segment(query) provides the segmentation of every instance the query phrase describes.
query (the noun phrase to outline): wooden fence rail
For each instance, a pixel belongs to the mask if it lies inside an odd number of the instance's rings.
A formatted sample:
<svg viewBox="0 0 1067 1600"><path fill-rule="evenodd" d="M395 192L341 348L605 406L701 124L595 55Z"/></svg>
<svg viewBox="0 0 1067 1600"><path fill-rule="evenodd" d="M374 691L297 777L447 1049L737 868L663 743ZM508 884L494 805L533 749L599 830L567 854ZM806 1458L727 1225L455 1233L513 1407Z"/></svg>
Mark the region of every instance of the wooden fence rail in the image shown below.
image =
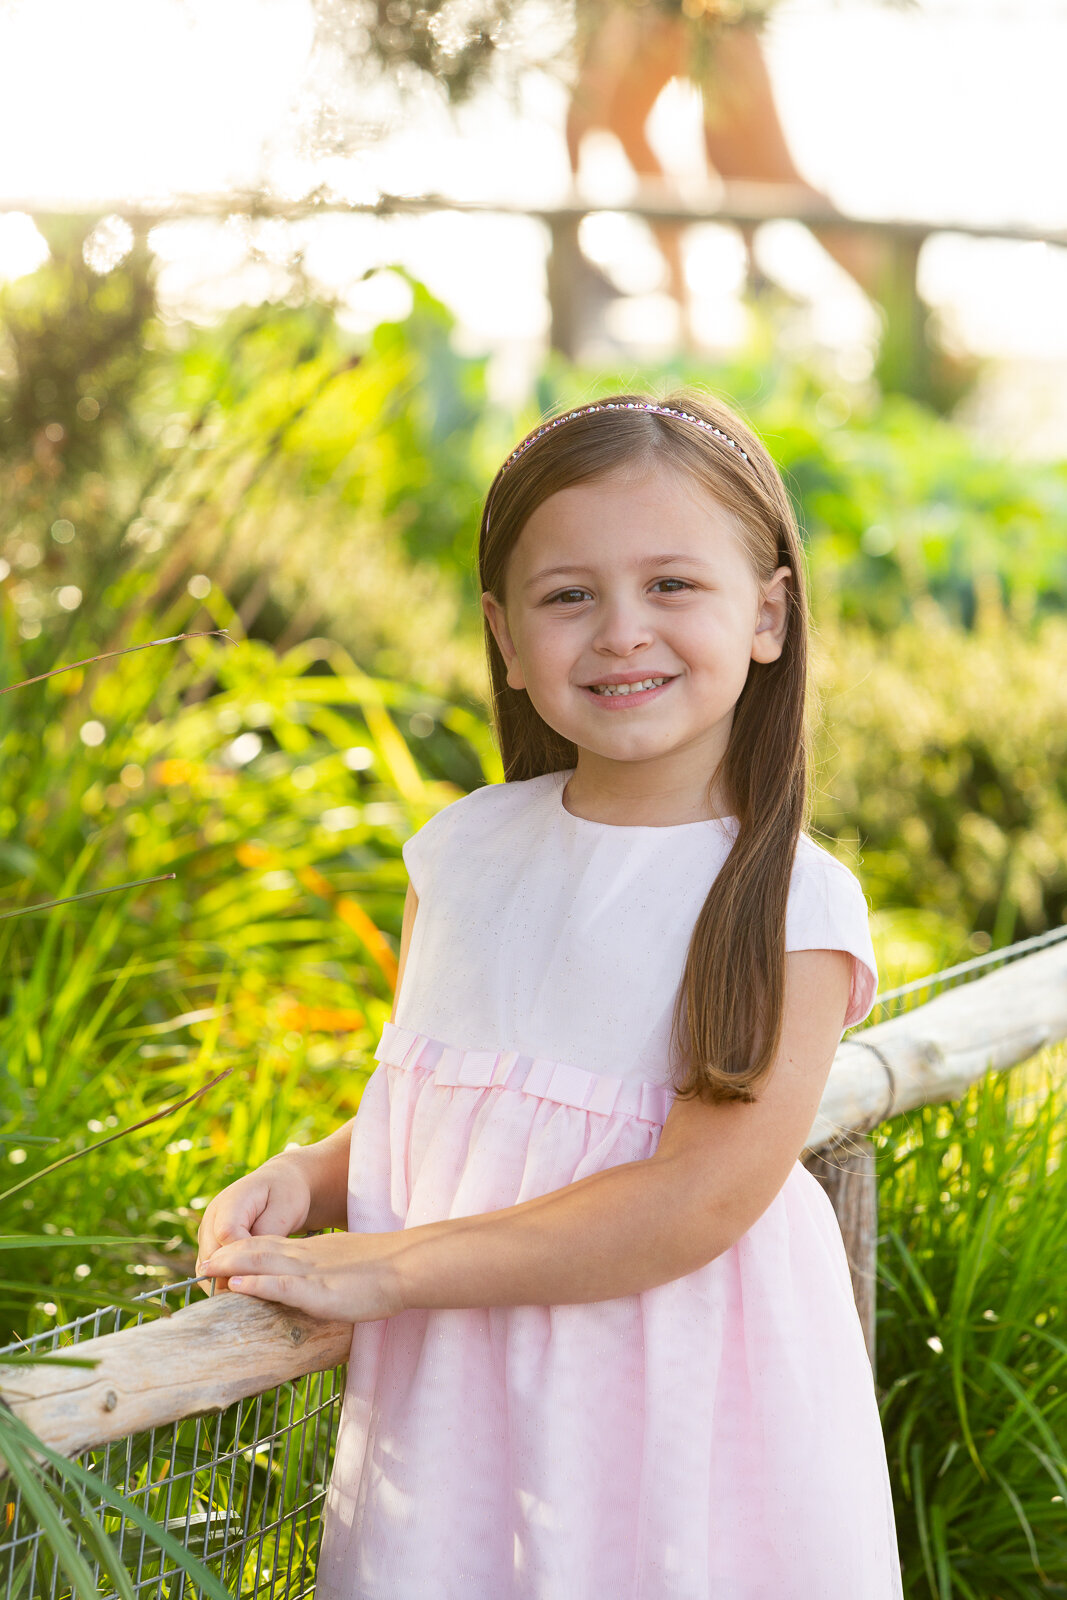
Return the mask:
<svg viewBox="0 0 1067 1600"><path fill-rule="evenodd" d="M767 221L794 220L813 228L864 234L882 240L884 259L877 297L894 327L899 378L907 388L927 362L926 313L915 286L919 252L927 236L939 232L1067 246L1067 230L1007 220L984 222L948 217L876 217L841 212L826 198L794 185L742 180L685 182L644 177L625 198L595 202L573 185L550 200L466 199L442 194L398 195L383 193L362 199L339 198L324 188L295 201L257 190L181 195L164 200L107 199L40 202L29 198L0 200L0 214L18 210L39 219L64 219L90 226L106 215L120 215L142 240L153 225L180 218L241 216L296 221L318 214L369 214L382 217L439 213L530 217L543 223L550 237L547 268L551 347L574 359L579 354L585 319L580 290L582 257L577 234L582 218L601 212L620 212L657 224L689 225L710 222L736 226L747 232Z"/></svg>
<svg viewBox="0 0 1067 1600"><path fill-rule="evenodd" d="M21 212L40 218L69 218L91 224L106 215L120 215L136 228L144 229L165 221L189 217L224 218L237 215L299 220L318 214L372 214L382 216L444 212L534 217L546 223L574 221L599 212L619 212L670 223L726 222L743 226L784 219L845 230L923 238L934 232L950 231L972 236L1067 245L1067 229L1007 220L982 222L953 217L882 217L840 212L829 200L793 185L741 180L699 183L644 178L623 198L596 201L575 188L543 202L508 198L464 198L435 193L408 195L382 193L367 199L346 199L319 192L298 200L283 199L257 190L229 190L223 195L178 194L163 201L127 198L55 199L43 204L38 198L0 198L0 213Z"/></svg>
<svg viewBox="0 0 1067 1600"><path fill-rule="evenodd" d="M873 1366L876 1206L874 1154L865 1132L890 1117L923 1105L956 1099L988 1071L1004 1071L1031 1058L1044 1047L1067 1038L1067 942L1066 938L891 1019L860 1030L840 1044L802 1159L830 1195L842 1230L859 1312ZM48 1364L22 1367L0 1364L0 1397L44 1442L68 1455L193 1415L215 1413L290 1380L347 1362L353 1325L320 1319L271 1303L223 1292L150 1323L78 1343L76 1355L100 1361L95 1369Z"/></svg>

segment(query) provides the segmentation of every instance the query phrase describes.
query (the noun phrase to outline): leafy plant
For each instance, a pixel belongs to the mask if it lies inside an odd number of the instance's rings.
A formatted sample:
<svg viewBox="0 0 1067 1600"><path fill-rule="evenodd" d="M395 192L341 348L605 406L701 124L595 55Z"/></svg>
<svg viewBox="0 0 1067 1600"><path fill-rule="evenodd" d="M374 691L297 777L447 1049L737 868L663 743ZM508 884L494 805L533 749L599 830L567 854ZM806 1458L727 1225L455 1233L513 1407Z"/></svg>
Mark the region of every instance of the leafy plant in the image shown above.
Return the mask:
<svg viewBox="0 0 1067 1600"><path fill-rule="evenodd" d="M1007 1074L988 1074L956 1103L924 1106L880 1130L878 1367L890 1378L880 1406L894 1483L905 1593L982 1600L993 1595L1030 1600L1064 1592L1067 1569L1067 1350L1062 1292L1067 1266L1067 1165L1064 1161L1063 1050Z"/></svg>

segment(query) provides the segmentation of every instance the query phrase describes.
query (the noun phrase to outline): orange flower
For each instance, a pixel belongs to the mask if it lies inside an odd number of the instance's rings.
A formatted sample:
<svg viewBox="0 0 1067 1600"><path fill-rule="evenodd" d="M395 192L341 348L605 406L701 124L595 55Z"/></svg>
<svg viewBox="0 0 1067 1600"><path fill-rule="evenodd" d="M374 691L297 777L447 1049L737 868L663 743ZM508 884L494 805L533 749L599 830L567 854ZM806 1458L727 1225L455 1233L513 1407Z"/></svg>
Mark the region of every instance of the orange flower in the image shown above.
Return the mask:
<svg viewBox="0 0 1067 1600"><path fill-rule="evenodd" d="M151 775L156 781L165 786L190 783L204 771L202 765L188 760L172 758L156 762L151 769Z"/></svg>
<svg viewBox="0 0 1067 1600"><path fill-rule="evenodd" d="M339 918L356 932L391 986L395 988L398 976L398 964L392 950L384 936L359 904L348 897L340 897L336 900L334 908Z"/></svg>
<svg viewBox="0 0 1067 1600"><path fill-rule="evenodd" d="M235 854L238 861L241 865L250 868L266 867L276 865L280 860L280 853L252 842L242 842L236 848Z"/></svg>
<svg viewBox="0 0 1067 1600"><path fill-rule="evenodd" d="M279 1020L284 1027L297 1031L342 1032L356 1031L365 1026L366 1019L362 1012L353 1008L314 1007L298 1003L286 1008L280 1015Z"/></svg>
<svg viewBox="0 0 1067 1600"><path fill-rule="evenodd" d="M327 879L311 866L299 870L297 876L304 885L331 901L337 916L355 931L391 986L395 987L398 974L397 961L385 937L358 903L347 896L336 896Z"/></svg>
<svg viewBox="0 0 1067 1600"><path fill-rule="evenodd" d="M308 865L296 870L296 876L303 885L329 902L338 917L355 932L391 987L395 990L398 974L398 964L389 942L359 903L348 896L336 894L328 879L314 867ZM241 865L251 868L283 867L286 863L282 852L251 842L243 842L236 847L236 858Z"/></svg>

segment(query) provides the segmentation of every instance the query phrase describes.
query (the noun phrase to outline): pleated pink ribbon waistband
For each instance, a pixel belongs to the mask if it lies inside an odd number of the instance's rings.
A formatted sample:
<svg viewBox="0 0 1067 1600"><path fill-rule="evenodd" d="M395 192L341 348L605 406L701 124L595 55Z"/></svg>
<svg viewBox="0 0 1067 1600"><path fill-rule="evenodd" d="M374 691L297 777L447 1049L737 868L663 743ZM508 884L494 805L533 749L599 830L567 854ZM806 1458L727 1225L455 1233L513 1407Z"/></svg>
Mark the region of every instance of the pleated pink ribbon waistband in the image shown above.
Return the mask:
<svg viewBox="0 0 1067 1600"><path fill-rule="evenodd" d="M664 1124L674 1093L664 1086L597 1073L553 1059L523 1055L513 1051L481 1051L450 1046L430 1036L387 1022L374 1055L376 1060L410 1070L431 1070L436 1083L443 1086L504 1087L603 1115L624 1115L660 1125Z"/></svg>

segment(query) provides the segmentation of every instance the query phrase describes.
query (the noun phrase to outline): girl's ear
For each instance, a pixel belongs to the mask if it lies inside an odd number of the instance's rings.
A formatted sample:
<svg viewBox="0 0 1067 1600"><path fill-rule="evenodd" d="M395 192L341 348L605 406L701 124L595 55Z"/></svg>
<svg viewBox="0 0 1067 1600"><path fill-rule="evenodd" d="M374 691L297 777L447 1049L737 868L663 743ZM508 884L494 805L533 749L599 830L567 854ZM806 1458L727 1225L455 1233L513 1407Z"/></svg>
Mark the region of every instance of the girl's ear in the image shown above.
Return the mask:
<svg viewBox="0 0 1067 1600"><path fill-rule="evenodd" d="M498 645L506 665L507 684L514 689L524 689L526 686L517 652L509 632L504 608L489 591L484 591L481 596L482 608Z"/></svg>
<svg viewBox="0 0 1067 1600"><path fill-rule="evenodd" d="M761 662L769 662L779 658L784 646L788 621L789 589L792 579L791 567L782 565L775 572L764 590L757 618L751 653L751 659Z"/></svg>

